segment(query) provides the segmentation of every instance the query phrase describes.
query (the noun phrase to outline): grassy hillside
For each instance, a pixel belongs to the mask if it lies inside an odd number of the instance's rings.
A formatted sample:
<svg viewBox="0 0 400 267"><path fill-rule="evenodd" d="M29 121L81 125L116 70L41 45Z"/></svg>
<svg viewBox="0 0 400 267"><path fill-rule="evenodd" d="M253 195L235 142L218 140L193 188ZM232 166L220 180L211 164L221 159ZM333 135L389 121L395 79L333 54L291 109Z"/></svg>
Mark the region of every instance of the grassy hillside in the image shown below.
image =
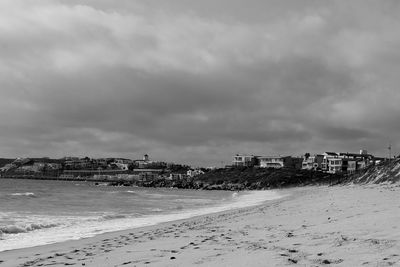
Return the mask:
<svg viewBox="0 0 400 267"><path fill-rule="evenodd" d="M333 184L338 183L344 180L342 175L335 175L321 172L305 170L283 169L250 168L244 167L243 168L219 169L211 171L196 177L196 183L201 184L203 188L212 187L209 189L230 189L228 187L238 187L238 189L256 189L275 188L316 184Z"/></svg>
<svg viewBox="0 0 400 267"><path fill-rule="evenodd" d="M356 183L375 184L386 182L391 183L400 182L400 159L398 158L391 161L391 162L387 161L375 166L370 166L360 173L349 177L348 182Z"/></svg>
<svg viewBox="0 0 400 267"><path fill-rule="evenodd" d="M12 163L15 159L0 158L0 168L6 165L7 164Z"/></svg>

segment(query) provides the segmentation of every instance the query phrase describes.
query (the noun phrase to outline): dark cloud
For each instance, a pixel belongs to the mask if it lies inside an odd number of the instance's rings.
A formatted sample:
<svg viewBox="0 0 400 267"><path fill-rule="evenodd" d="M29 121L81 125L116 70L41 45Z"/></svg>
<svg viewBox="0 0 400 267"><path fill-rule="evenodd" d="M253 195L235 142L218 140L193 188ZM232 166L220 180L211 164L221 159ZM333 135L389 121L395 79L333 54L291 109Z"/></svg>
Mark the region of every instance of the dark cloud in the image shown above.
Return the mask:
<svg viewBox="0 0 400 267"><path fill-rule="evenodd" d="M232 154L241 152L253 154L300 154L330 150L358 151L361 147L382 155L389 141L396 149L400 98L397 48L400 43L398 14L399 4L395 1L380 3L373 1L332 2L312 1L235 1L187 1L180 0L156 1L59 1L12 1L0 2L0 81L2 118L0 124L3 131L0 140L3 156L62 156L70 154L95 156L118 155L134 158L148 152L161 160L171 160L203 165L229 161Z"/></svg>

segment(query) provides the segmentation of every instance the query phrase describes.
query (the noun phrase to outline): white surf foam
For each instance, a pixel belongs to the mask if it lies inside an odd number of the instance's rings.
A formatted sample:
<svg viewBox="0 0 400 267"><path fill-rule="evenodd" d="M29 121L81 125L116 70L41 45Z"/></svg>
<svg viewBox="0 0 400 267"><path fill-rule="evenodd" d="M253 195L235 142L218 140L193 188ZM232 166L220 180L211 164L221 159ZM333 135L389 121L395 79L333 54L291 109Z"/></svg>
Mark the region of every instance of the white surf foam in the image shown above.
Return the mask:
<svg viewBox="0 0 400 267"><path fill-rule="evenodd" d="M54 243L70 240L75 240L83 238L90 237L103 233L129 229L159 224L165 222L191 218L197 216L225 211L233 209L253 206L261 204L267 201L282 198L283 196L274 191L252 191L250 192L233 193L230 202L224 204L192 210L177 210L168 214L156 214L139 217L131 217L108 215L104 215L99 218L87 217L88 218L77 217L61 218L59 217L55 220L58 222L62 220L67 223L61 225L55 226L51 222L52 227L44 229L32 229L36 231L29 231L19 235L7 235L6 239L0 241L0 251L29 247ZM35 240L35 244L32 244L32 240Z"/></svg>

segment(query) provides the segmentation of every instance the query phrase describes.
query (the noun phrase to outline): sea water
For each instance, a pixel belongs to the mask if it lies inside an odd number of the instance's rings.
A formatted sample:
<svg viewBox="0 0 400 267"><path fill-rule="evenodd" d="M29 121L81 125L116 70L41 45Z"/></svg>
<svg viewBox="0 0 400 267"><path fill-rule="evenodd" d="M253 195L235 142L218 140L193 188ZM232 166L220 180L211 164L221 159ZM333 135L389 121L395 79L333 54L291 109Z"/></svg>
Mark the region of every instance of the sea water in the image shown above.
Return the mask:
<svg viewBox="0 0 400 267"><path fill-rule="evenodd" d="M102 233L153 225L160 223L237 208L260 204L266 201L281 198L279 194L273 191L260 191L242 192L187 190L178 189L100 186L90 182L26 180L0 179L0 251L29 247L89 237Z"/></svg>

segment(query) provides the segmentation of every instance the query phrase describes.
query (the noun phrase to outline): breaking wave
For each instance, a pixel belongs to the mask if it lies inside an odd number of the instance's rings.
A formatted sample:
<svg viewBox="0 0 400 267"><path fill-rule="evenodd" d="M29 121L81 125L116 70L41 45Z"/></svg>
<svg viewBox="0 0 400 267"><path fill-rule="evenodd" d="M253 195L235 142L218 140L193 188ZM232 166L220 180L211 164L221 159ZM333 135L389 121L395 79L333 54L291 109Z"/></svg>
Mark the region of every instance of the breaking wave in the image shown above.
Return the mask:
<svg viewBox="0 0 400 267"><path fill-rule="evenodd" d="M100 221L103 220L107 220L120 219L127 218L127 216L119 214L107 214L109 215L104 215L99 219Z"/></svg>
<svg viewBox="0 0 400 267"><path fill-rule="evenodd" d="M31 223L33 224L21 225L16 225L0 226L0 234L13 234L26 233L31 231L59 226L59 224L39 224Z"/></svg>

